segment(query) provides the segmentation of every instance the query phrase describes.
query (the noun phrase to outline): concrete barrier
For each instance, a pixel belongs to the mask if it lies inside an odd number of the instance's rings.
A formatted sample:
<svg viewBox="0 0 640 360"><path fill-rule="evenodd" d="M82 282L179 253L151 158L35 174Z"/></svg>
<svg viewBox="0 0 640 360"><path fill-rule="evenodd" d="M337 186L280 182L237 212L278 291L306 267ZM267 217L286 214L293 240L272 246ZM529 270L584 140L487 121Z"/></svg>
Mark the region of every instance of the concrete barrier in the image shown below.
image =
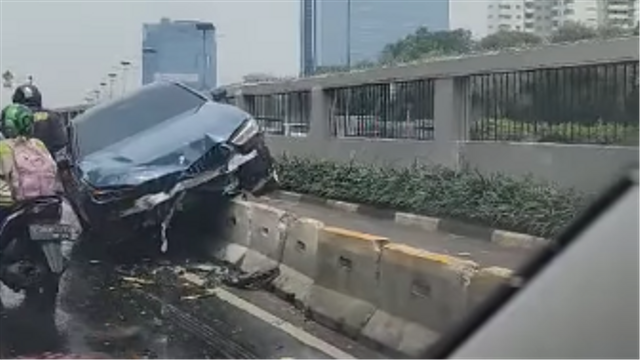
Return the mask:
<svg viewBox="0 0 640 360"><path fill-rule="evenodd" d="M319 233L325 225L321 222L313 219L305 218L300 218L292 221L287 231L282 259L280 266L280 273L274 282L275 289L282 295L289 299L293 300L297 306L301 307L308 302L309 294L317 274L317 267L316 263Z"/></svg>
<svg viewBox="0 0 640 360"><path fill-rule="evenodd" d="M490 267L479 270L471 280L468 291L468 303L467 307L470 309L478 305L487 298L489 294L497 288L501 284L508 282L512 275L512 270L499 267Z"/></svg>
<svg viewBox="0 0 640 360"><path fill-rule="evenodd" d="M224 222L225 228L221 230L221 240L213 243L212 252L217 259L239 266L242 262L250 246L251 232L252 203L247 201L235 200L231 206Z"/></svg>
<svg viewBox="0 0 640 360"><path fill-rule="evenodd" d="M390 242L388 238L328 226L314 219L293 217L285 211L262 204L244 201L235 201L229 213L225 235L215 253L218 258L235 264L247 272L269 269L277 266L281 272L272 284L276 293L305 311L314 320L355 339L362 340L395 355L417 357L438 338L440 333L449 329L490 293L499 284L511 276L511 270L500 268L479 269L475 262L413 248L409 246Z"/></svg>
<svg viewBox="0 0 640 360"><path fill-rule="evenodd" d="M291 220L291 216L282 210L263 204L250 202L249 235L249 240L250 246L239 267L244 271L249 272L268 270L279 266L283 255L286 234L288 225Z"/></svg>
<svg viewBox="0 0 640 360"><path fill-rule="evenodd" d="M389 244L384 248L380 264L380 293L377 305L378 309L361 334L368 339L404 354L418 356L439 337L437 333L448 329L466 313L467 301L467 289L471 278L478 269L478 265L470 261L417 249L401 244Z"/></svg>
<svg viewBox="0 0 640 360"><path fill-rule="evenodd" d="M333 227L325 227L319 233L317 254L316 259L317 271L315 282L310 291L307 307L315 320L328 326L339 329L351 337L357 337L375 311L375 303L377 299L379 278L378 268L383 249L388 242L387 238Z"/></svg>
<svg viewBox="0 0 640 360"><path fill-rule="evenodd" d="M284 211L264 204L239 200L234 200L225 221L226 227L222 231L222 241L215 243L213 249L214 257L237 266L244 271L251 272L266 270L278 267L283 255L286 234L288 225L292 217Z"/></svg>

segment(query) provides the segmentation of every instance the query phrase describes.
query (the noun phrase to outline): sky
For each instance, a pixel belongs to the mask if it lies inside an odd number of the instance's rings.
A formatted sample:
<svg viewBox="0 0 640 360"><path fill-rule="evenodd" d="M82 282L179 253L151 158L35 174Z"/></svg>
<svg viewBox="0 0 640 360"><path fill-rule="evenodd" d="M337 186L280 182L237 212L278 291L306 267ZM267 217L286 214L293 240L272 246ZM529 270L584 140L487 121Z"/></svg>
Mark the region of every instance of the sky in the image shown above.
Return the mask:
<svg viewBox="0 0 640 360"><path fill-rule="evenodd" d="M297 74L299 66L299 0L219 0L197 1L149 1L83 0L79 1L41 0L0 0L0 71L11 70L20 83L30 74L43 93L45 107L59 107L80 104L89 92L98 88L109 72L119 72L118 65L122 60L131 61L133 65L127 75L126 84L118 83L115 88L120 91L135 88L140 82L140 48L143 23L154 23L164 16L176 20L196 20L213 22L217 26L218 66L218 77L220 84L236 82L248 73L265 73L284 76ZM450 19L452 28L465 27L481 36L486 27L484 14L487 0L452 0ZM4 105L10 98L10 91L3 88L1 100Z"/></svg>

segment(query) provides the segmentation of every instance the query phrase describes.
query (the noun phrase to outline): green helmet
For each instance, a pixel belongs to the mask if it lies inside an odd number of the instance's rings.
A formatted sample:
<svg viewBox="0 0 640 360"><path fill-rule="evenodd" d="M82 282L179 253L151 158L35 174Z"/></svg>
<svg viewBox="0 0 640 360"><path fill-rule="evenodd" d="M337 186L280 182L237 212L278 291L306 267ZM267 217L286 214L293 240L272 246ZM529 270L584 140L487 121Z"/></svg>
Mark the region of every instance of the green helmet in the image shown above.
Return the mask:
<svg viewBox="0 0 640 360"><path fill-rule="evenodd" d="M33 131L34 123L34 114L28 107L18 104L12 104L7 106L2 110L1 117L1 126L3 134L7 138L11 138L19 136L31 136Z"/></svg>

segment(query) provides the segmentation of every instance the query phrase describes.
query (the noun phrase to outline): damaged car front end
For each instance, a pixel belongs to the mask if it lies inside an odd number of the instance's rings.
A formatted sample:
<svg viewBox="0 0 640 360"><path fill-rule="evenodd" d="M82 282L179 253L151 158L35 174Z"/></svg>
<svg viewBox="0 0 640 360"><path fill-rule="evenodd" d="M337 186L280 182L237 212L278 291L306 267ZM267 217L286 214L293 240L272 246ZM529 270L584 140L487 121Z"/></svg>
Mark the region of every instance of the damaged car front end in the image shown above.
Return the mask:
<svg viewBox="0 0 640 360"><path fill-rule="evenodd" d="M196 91L177 83L162 82L149 85L121 99L91 109L74 121L75 166L69 180L73 199L90 229L109 235L109 241L122 241L138 236L158 235L162 251L168 250L166 231L176 210L190 211L186 204L229 198L244 192L261 195L276 189L278 182L270 152L265 143L264 136L257 123L249 114L233 106L214 102Z"/></svg>

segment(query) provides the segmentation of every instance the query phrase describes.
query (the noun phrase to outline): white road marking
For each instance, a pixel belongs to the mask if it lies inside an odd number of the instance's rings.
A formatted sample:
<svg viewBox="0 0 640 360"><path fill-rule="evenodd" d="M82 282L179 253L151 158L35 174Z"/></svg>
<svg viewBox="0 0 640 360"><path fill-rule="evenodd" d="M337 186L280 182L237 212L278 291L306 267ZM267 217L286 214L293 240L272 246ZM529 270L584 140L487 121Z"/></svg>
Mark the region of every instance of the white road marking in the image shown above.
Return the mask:
<svg viewBox="0 0 640 360"><path fill-rule="evenodd" d="M222 288L215 288L212 292L220 299L256 317L277 328L300 341L306 345L314 348L336 359L355 359L355 357L337 348L284 320L260 308Z"/></svg>

